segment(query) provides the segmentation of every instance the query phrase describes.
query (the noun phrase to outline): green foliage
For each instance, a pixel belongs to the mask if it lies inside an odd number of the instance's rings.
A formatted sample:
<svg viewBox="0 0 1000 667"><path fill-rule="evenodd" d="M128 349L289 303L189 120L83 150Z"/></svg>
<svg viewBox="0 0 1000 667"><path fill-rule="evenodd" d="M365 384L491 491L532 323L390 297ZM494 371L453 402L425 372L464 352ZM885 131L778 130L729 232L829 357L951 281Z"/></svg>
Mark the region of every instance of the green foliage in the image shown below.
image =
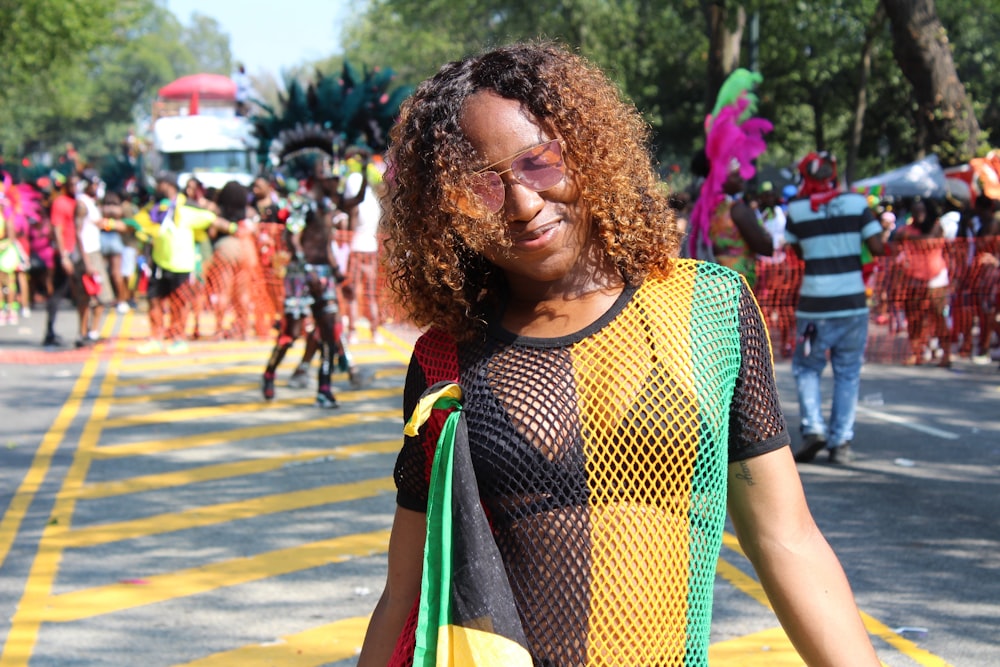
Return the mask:
<svg viewBox="0 0 1000 667"><path fill-rule="evenodd" d="M708 47L704 0L679 0L668 3L657 0L370 0L345 31L344 52L352 61L391 63L405 83L413 84L434 73L442 63L499 43L542 36L562 40L601 65L649 120L654 133L654 145L661 162L687 165L688 157L703 140ZM759 61L764 80L758 88L761 115L776 123L763 162L789 167L808 151L822 147L846 157L858 92L860 49L880 0L748 0L742 3L722 0L729 13L741 3L749 15L756 10L760 18ZM859 172L868 173L910 161L921 152L911 88L894 60L888 22L877 31L867 92L868 102L859 154ZM1000 0L955 0L936 0L938 13L950 36L958 72L971 97L982 129L992 137L1000 137L1000 92L995 35L1000 33ZM750 35L745 31L741 64L749 67ZM888 145L889 156L882 158L878 145Z"/></svg>
<svg viewBox="0 0 1000 667"><path fill-rule="evenodd" d="M730 16L741 4L749 15L759 12L759 114L775 122L763 162L787 167L808 151L821 147L846 157L858 92L860 50L881 0L585 0L357 0L343 35L342 52L288 75L283 93L290 112L308 115L310 103L328 108L339 93L329 82L310 91L308 82L314 71L337 72L362 80L376 72L375 66L391 67L396 77L378 84L391 109L415 84L434 73L445 62L509 41L543 37L563 41L603 67L650 123L659 162L687 166L691 153L703 143L706 103L715 93L706 89L709 46L705 5L720 1ZM181 22L166 9L163 0L0 0L0 109L0 152L14 158L26 150L54 148L72 140L88 158L116 152L122 136L149 108L158 88L179 76L200 71L229 73L232 63L227 33L215 20L196 13ZM912 88L893 58L890 26L885 22L876 30L858 164L858 176L908 162L922 152ZM1000 139L1000 61L995 36L1000 33L1000 0L935 0L936 10L947 32L958 74L970 97L982 131L980 153ZM740 65L750 68L750 30L745 32ZM338 100L337 104L358 105L358 92ZM889 148L883 159L880 144Z"/></svg>
<svg viewBox="0 0 1000 667"><path fill-rule="evenodd" d="M0 31L0 48L5 54L4 67L0 69L0 106L6 111L0 118L0 153L10 156L59 150L65 141L73 142L82 155L97 164L106 155L118 153L129 128L138 126L147 117L159 88L179 76L204 71L229 73L231 62L229 39L215 20L195 13L187 28L163 6L162 0L34 0L27 2L0 0L0 24L13 29Z"/></svg>

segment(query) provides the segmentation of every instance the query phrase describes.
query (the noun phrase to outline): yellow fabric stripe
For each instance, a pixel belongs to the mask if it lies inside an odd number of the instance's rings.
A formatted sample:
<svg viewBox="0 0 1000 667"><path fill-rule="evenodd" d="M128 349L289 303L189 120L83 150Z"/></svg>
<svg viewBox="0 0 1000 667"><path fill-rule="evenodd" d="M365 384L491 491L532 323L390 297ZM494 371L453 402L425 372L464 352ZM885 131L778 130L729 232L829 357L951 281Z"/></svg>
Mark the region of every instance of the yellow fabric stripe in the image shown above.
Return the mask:
<svg viewBox="0 0 1000 667"><path fill-rule="evenodd" d="M432 393L424 395L419 402L411 417L404 428L404 434L408 436L414 437L418 435L419 429L429 418L434 406L438 399L445 397L460 401L462 398L462 391L458 384L451 383Z"/></svg>
<svg viewBox="0 0 1000 667"><path fill-rule="evenodd" d="M589 658L599 664L612 656L617 664L639 664L651 653L662 657L665 665L684 662L685 636L667 637L663 629L683 627L678 621L687 617L690 552L689 516L691 479L697 452L698 415L692 378L688 325L696 276L694 265L677 265L667 283L656 287L670 291L671 297L663 300L664 308L655 308L655 296L643 301L644 312L618 318L582 347L572 360L577 373L580 416L588 438L585 444L590 489L606 489L612 486L603 476L616 473L629 480L637 497L620 503L594 496L590 497L591 581L600 583L592 588L588 634ZM609 445L623 442L617 430L626 415L609 411L644 404L643 393L656 390L647 373L668 356L681 361L668 378L652 378L653 382L669 382L676 401L686 394L690 411L678 414L678 421L671 426L671 436L686 436L691 442L681 442L670 476L661 476L641 457L624 458L621 451L611 451ZM632 358L612 375L597 375L597 359L610 353L595 346L610 346L635 339L637 330L647 323L656 323L658 333L674 347L668 354L646 346L634 346L626 352ZM601 400L609 396L623 397L613 405ZM623 350L609 352L620 357Z"/></svg>
<svg viewBox="0 0 1000 667"><path fill-rule="evenodd" d="M463 667L471 665L478 667L531 667L533 664L531 656L523 646L507 638L489 631L453 625L447 625L439 627L436 667Z"/></svg>

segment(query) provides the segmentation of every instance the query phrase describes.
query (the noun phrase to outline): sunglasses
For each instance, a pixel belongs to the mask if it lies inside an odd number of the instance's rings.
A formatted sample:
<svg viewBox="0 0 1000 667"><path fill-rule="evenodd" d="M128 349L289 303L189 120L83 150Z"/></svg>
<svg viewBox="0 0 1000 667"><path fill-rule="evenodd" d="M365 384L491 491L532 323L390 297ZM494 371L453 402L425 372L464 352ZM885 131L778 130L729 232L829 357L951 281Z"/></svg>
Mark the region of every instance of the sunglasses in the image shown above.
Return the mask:
<svg viewBox="0 0 1000 667"><path fill-rule="evenodd" d="M539 192L552 188L563 180L566 170L562 155L562 146L559 140L550 140L503 159L475 172L472 190L483 206L491 213L499 212L503 207L506 194L506 189L501 176L510 172L515 181L535 192ZM493 167L510 159L510 168L497 172Z"/></svg>

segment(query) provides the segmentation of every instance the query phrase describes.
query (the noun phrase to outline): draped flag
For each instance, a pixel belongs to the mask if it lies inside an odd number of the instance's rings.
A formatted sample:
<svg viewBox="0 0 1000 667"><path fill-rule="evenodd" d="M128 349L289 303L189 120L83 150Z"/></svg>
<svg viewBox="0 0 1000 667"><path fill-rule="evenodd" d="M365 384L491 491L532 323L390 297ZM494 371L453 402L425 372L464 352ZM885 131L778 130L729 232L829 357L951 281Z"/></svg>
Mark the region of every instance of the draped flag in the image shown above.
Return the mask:
<svg viewBox="0 0 1000 667"><path fill-rule="evenodd" d="M503 564L480 500L469 447L468 432L461 405L462 389L455 383L437 383L425 392L405 429L405 434L415 436L434 409L449 411L438 440L431 473L427 512L427 531L413 666L420 667L531 667L532 661Z"/></svg>

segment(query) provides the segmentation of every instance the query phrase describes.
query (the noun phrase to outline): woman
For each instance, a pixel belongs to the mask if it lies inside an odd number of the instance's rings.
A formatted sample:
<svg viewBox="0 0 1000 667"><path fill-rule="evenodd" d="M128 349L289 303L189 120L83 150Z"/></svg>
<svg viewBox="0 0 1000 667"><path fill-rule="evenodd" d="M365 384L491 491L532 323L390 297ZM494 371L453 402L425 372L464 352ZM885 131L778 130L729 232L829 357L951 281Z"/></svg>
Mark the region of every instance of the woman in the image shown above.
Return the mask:
<svg viewBox="0 0 1000 667"><path fill-rule="evenodd" d="M948 322L947 311L950 295L950 281L948 267L944 254L946 242L939 222L936 208L926 202L918 200L911 206L909 223L898 230L895 237L899 244L896 262L902 270L902 298L910 347L910 355L905 361L905 365L921 365L928 351L931 338L936 337L942 353L937 365L947 368L951 366L951 328Z"/></svg>
<svg viewBox="0 0 1000 667"><path fill-rule="evenodd" d="M680 238L666 196L658 186L648 158L646 126L600 71L560 47L545 43L509 46L445 66L406 102L390 148L390 193L385 202L386 259L390 282L416 324L430 327L417 343L406 383L404 411L409 418L425 388L440 381L459 382L478 487L534 665L706 665L712 588L728 498L734 526L792 640L809 664L878 665L842 569L808 513L778 404L765 328L746 282L726 267L675 258ZM373 615L358 665L408 664L412 657L421 577L429 462L438 435L431 424L405 440L394 471L398 489L386 588Z"/></svg>

